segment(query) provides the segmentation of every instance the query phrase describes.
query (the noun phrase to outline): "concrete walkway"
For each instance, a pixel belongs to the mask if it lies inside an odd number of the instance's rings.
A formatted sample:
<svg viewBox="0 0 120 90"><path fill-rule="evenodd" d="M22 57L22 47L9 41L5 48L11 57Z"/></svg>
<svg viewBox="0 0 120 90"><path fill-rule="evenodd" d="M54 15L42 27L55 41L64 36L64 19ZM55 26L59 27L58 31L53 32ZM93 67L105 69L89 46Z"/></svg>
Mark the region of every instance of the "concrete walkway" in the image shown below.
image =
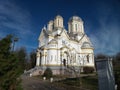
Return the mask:
<svg viewBox="0 0 120 90"><path fill-rule="evenodd" d="M38 78L26 76L24 75L20 76L22 77L22 86L24 90L67 90L61 87L56 87L52 85L53 84L47 81L44 81Z"/></svg>

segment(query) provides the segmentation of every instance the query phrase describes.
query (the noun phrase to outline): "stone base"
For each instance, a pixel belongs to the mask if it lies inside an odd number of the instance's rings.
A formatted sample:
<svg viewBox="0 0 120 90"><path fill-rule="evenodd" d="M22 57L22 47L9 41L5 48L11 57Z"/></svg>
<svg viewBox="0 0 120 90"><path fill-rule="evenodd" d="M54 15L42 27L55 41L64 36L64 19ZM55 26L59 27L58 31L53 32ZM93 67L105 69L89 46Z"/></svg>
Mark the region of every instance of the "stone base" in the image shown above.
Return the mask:
<svg viewBox="0 0 120 90"><path fill-rule="evenodd" d="M66 67L56 66L41 66L42 74L43 74L46 69L46 68L50 68L52 70L53 74L53 75L57 75L64 74L64 68Z"/></svg>
<svg viewBox="0 0 120 90"><path fill-rule="evenodd" d="M52 71L54 76L55 75L64 75L72 77L71 76L73 77L74 76L78 76L80 71L80 67L76 66L61 66L63 67L59 66L43 66L41 67L42 71L42 75L46 69L46 68L50 68Z"/></svg>

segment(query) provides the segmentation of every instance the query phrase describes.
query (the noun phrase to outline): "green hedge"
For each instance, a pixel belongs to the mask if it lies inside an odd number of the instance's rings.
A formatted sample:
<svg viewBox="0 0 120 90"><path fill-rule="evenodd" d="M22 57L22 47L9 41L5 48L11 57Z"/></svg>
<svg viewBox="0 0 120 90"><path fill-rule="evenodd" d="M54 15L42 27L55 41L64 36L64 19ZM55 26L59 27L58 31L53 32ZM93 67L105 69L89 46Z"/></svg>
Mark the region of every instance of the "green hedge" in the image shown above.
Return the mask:
<svg viewBox="0 0 120 90"><path fill-rule="evenodd" d="M46 68L45 73L44 71L43 77L47 77L45 78L49 79L53 76L53 72L52 72L51 68Z"/></svg>
<svg viewBox="0 0 120 90"><path fill-rule="evenodd" d="M87 67L83 67L84 74L85 73L93 73L95 69L93 68L95 67L91 67L85 66Z"/></svg>

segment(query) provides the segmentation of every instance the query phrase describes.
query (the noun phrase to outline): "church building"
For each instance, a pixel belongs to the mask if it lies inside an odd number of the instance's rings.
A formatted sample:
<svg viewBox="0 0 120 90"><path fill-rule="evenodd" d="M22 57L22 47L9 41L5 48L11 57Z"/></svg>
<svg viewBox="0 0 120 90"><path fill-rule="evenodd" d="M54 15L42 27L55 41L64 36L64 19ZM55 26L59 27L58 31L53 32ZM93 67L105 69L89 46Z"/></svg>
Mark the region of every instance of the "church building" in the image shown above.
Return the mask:
<svg viewBox="0 0 120 90"><path fill-rule="evenodd" d="M47 27L44 26L41 31L39 38L38 37L39 45L37 50L37 54L36 67L40 67L43 72L48 66L53 72L53 74L60 74L62 69L64 69L68 67L74 67L77 69L79 69L79 67L89 66L90 67L94 67L94 49L92 44L89 38L86 34L84 30L84 23L82 19L80 17L76 16L71 17L68 22L68 31L64 26L64 20L62 16L58 15L53 19L55 20L50 20L47 25ZM64 73L63 71L62 73Z"/></svg>

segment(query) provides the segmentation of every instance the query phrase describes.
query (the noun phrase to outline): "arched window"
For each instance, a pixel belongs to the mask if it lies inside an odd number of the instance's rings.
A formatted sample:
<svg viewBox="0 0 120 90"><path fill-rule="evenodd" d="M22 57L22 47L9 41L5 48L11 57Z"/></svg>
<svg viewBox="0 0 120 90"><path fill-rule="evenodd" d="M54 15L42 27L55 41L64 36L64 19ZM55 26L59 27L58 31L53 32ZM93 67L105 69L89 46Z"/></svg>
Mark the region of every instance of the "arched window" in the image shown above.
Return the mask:
<svg viewBox="0 0 120 90"><path fill-rule="evenodd" d="M58 20L58 27L59 25L59 18Z"/></svg>
<svg viewBox="0 0 120 90"><path fill-rule="evenodd" d="M89 62L89 55L87 55L86 57L87 59L88 64Z"/></svg>
<svg viewBox="0 0 120 90"><path fill-rule="evenodd" d="M78 27L77 26L79 25L75 24L75 28L76 32Z"/></svg>

